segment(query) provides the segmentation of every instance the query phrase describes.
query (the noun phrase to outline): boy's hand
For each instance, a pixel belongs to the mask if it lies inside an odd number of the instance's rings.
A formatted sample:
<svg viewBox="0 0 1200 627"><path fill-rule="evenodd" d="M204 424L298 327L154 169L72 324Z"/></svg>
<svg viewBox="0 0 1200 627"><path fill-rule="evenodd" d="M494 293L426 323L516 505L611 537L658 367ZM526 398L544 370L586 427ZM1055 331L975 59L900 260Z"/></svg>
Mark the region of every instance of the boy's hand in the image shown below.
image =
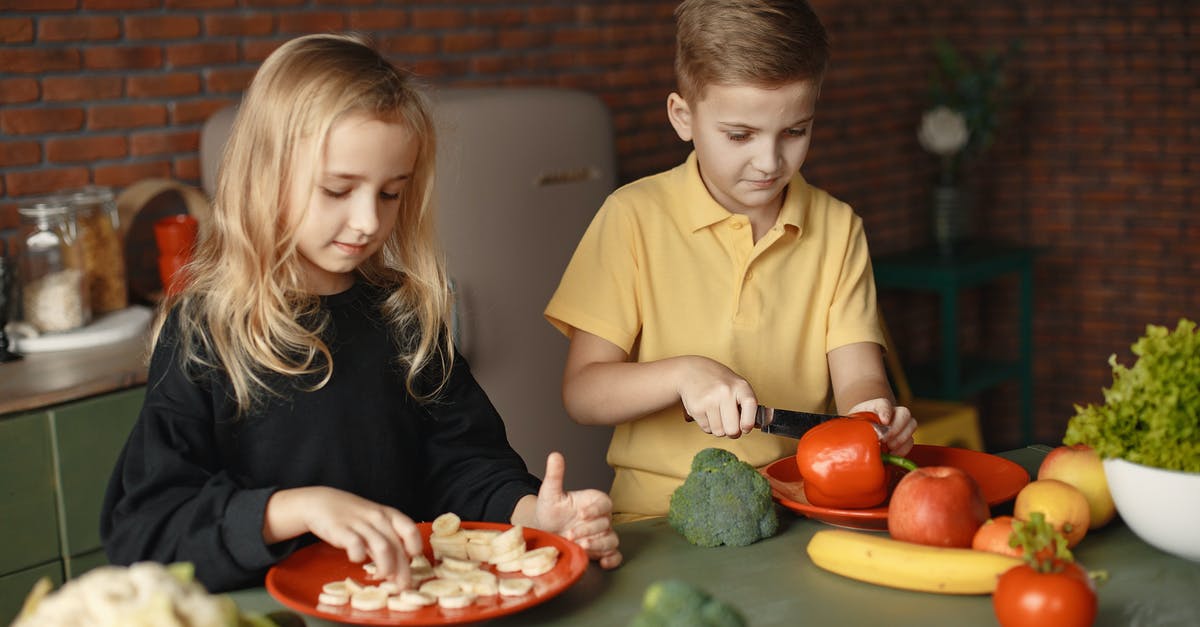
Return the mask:
<svg viewBox="0 0 1200 627"><path fill-rule="evenodd" d="M563 492L563 478L565 471L565 460L559 452L551 452L547 459L545 476L536 499L532 522L530 526L561 535L584 548L590 559L597 560L600 566L607 569L615 568L622 562L622 556L618 549L619 540L612 526L611 514L612 504L610 497L604 492L592 489Z"/></svg>
<svg viewBox="0 0 1200 627"><path fill-rule="evenodd" d="M690 356L684 359L677 389L686 414L705 432L720 437L735 439L753 430L755 414L758 403L753 390L747 381L725 366L711 359L698 356Z"/></svg>
<svg viewBox="0 0 1200 627"><path fill-rule="evenodd" d="M345 550L350 561L360 563L369 559L377 565L376 577L390 578L402 587L407 587L410 581L409 565L411 557L423 553L423 543L420 533L411 519L400 511L365 499L345 491L327 487L313 486L276 492L268 503L266 518L287 517L303 525L303 531L308 531L332 545ZM265 532L264 536L270 542L275 539Z"/></svg>
<svg viewBox="0 0 1200 627"><path fill-rule="evenodd" d="M913 437L917 424L908 408L901 406L896 406L886 398L877 398L859 403L851 408L848 414L863 411L872 412L879 416L882 423L891 427L882 441L890 453L900 456L906 455L913 447Z"/></svg>

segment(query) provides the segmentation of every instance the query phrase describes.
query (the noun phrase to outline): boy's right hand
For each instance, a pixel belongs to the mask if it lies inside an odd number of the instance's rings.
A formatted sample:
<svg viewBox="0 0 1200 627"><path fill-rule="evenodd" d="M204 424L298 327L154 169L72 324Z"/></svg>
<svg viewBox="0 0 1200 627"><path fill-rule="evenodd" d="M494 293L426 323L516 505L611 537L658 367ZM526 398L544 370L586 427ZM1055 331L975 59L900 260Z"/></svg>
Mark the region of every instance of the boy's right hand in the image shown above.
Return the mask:
<svg viewBox="0 0 1200 627"><path fill-rule="evenodd" d="M680 359L680 368L677 380L677 390L686 414L706 433L721 437L736 439L752 430L758 403L753 390L747 381L725 366L709 358L692 355Z"/></svg>
<svg viewBox="0 0 1200 627"><path fill-rule="evenodd" d="M376 577L391 579L402 587L407 587L410 581L409 565L411 558L423 552L422 536L411 518L394 508L378 504L345 491L327 487L315 486L277 491L268 503L264 524L264 536L269 543L296 536L307 531L334 546L345 550L350 561L360 563L369 559L376 564ZM279 524L274 533L268 533L272 519ZM292 534L299 526L304 528Z"/></svg>

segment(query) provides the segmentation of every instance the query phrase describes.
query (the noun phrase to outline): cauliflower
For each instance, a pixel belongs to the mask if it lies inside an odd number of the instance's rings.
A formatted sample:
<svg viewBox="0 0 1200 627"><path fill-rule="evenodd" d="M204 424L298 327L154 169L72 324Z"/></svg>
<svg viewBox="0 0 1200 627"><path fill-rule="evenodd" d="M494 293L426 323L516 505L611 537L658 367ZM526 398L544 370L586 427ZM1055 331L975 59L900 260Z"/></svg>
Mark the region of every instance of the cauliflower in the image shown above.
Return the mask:
<svg viewBox="0 0 1200 627"><path fill-rule="evenodd" d="M775 534L778 529L778 520L768 481L750 465L740 460L731 452L716 448L708 448L697 453L692 462L691 471L685 481L671 496L667 520L673 528L692 544L709 547L722 545L745 546Z"/></svg>
<svg viewBox="0 0 1200 627"><path fill-rule="evenodd" d="M106 566L94 569L68 582L55 593L49 594L52 583L47 579L39 581L29 595L21 612L11 627L238 627L242 626L271 627L277 624L269 618L258 616L240 616L237 606L227 596L211 596L193 577L192 565L186 563L174 564L168 567L152 562L141 562L128 567Z"/></svg>
<svg viewBox="0 0 1200 627"><path fill-rule="evenodd" d="M645 592L641 610L630 623L628 627L744 627L745 621L737 609L711 596L703 590L681 580L669 579L652 583Z"/></svg>

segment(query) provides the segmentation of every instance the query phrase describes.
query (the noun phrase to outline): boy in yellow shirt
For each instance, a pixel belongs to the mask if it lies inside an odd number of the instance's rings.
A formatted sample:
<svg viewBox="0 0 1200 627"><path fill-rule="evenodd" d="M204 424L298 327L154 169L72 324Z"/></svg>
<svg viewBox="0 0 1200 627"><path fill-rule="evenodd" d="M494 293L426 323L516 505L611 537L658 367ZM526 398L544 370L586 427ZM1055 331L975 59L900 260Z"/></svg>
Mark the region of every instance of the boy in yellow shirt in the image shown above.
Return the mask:
<svg viewBox="0 0 1200 627"><path fill-rule="evenodd" d="M694 151L681 166L621 187L605 201L579 244L544 315L571 339L562 387L567 412L577 423L616 426L607 459L616 472L611 492L616 522L666 514L671 494L686 476L694 454L717 445L758 467L794 453L797 441L753 430L756 406L823 412L834 401L839 412L874 411L892 428L883 443L899 455L909 451L916 424L907 408L895 406L883 363L872 270L861 219L845 204L809 185L799 173L809 148L816 105L828 56L825 29L804 0L685 0L677 9L676 77L679 90L667 97L668 118L682 141L692 141Z"/></svg>

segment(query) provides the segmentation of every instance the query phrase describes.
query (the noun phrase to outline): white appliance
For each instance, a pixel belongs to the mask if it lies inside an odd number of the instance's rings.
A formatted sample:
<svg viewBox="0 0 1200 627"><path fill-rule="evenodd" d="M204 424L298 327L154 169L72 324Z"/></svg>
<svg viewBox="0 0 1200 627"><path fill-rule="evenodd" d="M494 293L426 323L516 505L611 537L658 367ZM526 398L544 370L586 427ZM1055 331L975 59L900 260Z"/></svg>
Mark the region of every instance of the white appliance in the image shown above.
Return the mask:
<svg viewBox="0 0 1200 627"><path fill-rule="evenodd" d="M543 476L547 454L555 449L566 455L566 484L569 489L591 487L608 491L613 476L604 459L612 428L578 426L567 417L561 400L561 382L568 340L547 323L541 314L586 227L616 183L612 125L606 106L596 96L579 91L553 88L444 88L431 91L439 133L436 202L439 212L439 227L456 293L459 345L473 372L506 422L509 440L535 474Z"/></svg>

